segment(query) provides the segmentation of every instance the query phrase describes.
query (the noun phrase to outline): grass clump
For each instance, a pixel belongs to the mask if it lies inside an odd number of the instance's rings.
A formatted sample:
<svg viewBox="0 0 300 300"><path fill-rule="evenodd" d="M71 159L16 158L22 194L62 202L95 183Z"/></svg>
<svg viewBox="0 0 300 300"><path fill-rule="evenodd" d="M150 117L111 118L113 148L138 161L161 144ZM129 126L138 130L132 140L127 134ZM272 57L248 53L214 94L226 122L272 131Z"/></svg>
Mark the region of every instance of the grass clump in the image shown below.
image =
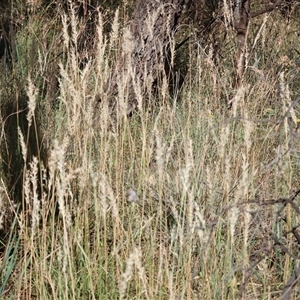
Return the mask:
<svg viewBox="0 0 300 300"><path fill-rule="evenodd" d="M166 77L162 77L161 85L154 91L145 84L151 81L151 74L144 73L142 88L136 76L134 66L129 63L119 73L116 94L108 95L105 89L126 40L126 26L120 16L127 10L116 11L111 27L107 33L106 17L99 8L90 53L77 37L85 25L72 8L69 15L57 11L57 20L45 26L48 13L32 12L27 24L16 33L15 45L19 56L1 76L1 126L1 229L1 299L249 299L279 298L282 290L298 265L297 240L299 186L298 113L297 58L291 47L296 47L292 31L297 29L297 21L292 19L287 27L273 20L279 16L274 14L267 19L255 19L263 27L260 35L249 31L249 42L255 36L247 56L247 66L242 85L237 91L233 90L231 77L233 66L230 51L235 47L228 32L221 54L226 56L224 60L216 57L200 43L191 43L184 54L190 65L183 84L177 93L169 93ZM133 94L136 99L135 110L128 114ZM285 36L275 50L273 40ZM299 296L296 288L291 295L295 300ZM27 52L33 47L34 55Z"/></svg>

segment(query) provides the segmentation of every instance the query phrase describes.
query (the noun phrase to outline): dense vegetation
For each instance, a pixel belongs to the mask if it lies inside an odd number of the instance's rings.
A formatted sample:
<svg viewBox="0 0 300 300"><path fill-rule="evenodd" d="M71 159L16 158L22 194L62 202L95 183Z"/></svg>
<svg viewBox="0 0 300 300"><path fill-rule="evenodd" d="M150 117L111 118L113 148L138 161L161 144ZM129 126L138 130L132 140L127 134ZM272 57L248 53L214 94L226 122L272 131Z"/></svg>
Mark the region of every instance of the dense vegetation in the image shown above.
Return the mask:
<svg viewBox="0 0 300 300"><path fill-rule="evenodd" d="M135 12L135 1L80 1L24 1L1 1L0 80L1 139L0 188L0 299L279 299L299 299L299 252L300 134L298 130L300 115L300 21L298 1L288 1L249 20L244 51L244 70L238 86L235 81L238 44L232 22L232 1L202 1L204 15L188 10L193 1L187 1L176 28L168 31L167 47L161 53L165 63L155 75L146 59L143 74L132 59L133 40L129 33L130 21ZM145 19L151 32L156 17L154 10ZM265 10L260 1L251 1L251 11ZM115 83L107 93L113 75ZM155 62L163 64L160 55Z"/></svg>

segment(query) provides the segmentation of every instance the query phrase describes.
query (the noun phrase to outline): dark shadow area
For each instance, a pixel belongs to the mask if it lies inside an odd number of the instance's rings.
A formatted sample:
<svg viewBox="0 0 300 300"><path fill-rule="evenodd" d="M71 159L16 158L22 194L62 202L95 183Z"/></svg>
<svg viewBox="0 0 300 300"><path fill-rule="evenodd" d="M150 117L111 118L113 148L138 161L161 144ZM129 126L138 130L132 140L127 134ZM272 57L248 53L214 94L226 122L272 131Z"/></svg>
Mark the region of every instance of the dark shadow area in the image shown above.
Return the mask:
<svg viewBox="0 0 300 300"><path fill-rule="evenodd" d="M41 167L47 165L47 153L42 142L42 136L39 130L40 126L33 121L31 127L28 126L27 115L28 112L27 105L28 100L26 95L21 95L19 99L13 99L6 104L2 105L1 110L1 114L3 130L3 134L1 142L0 152L2 171L2 177L6 187L10 201L14 203L17 211L21 210L25 211L27 209L24 197L24 172L28 167L34 156L37 157L39 162L37 179L38 183L38 189L37 191L40 197L43 191ZM10 216L5 216L6 221L3 227L0 231L0 250L2 250L6 243L10 230L10 223L14 220L14 215L12 212ZM21 141L18 132L18 127L21 130L27 150L26 160L24 161L21 145Z"/></svg>

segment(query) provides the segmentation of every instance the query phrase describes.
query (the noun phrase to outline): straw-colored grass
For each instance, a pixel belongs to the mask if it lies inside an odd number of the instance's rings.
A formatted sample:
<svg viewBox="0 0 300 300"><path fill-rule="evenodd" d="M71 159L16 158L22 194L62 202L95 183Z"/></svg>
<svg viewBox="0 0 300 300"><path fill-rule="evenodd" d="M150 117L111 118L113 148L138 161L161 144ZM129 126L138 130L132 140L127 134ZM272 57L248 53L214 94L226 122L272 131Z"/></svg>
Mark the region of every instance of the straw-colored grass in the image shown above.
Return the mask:
<svg viewBox="0 0 300 300"><path fill-rule="evenodd" d="M169 94L165 77L156 92L146 87L146 95L136 79L134 66L129 64L118 79L117 105L112 109L105 85L124 46L125 25L118 9L112 22L111 32L107 31L105 15L99 13L91 52L82 65L78 37L82 25L74 13L67 16L61 11L47 24L47 15L36 10L16 37L17 60L1 74L1 111L2 115L1 150L0 221L3 239L1 250L0 299L259 299L279 299L285 284L298 264L298 245L294 235L289 232L300 223L297 211L284 201L299 190L299 135L297 128L299 113L299 101L294 101L299 91L299 47L296 32L299 28L299 20L290 19L289 26L278 12L251 21L243 85L236 91L232 90L234 34L229 27L226 38L219 36L222 56L214 57L208 46L192 39L183 56L176 59L188 59L189 70L179 94ZM131 102L130 83L137 99L135 111L130 118L127 113ZM291 300L300 298L295 287Z"/></svg>

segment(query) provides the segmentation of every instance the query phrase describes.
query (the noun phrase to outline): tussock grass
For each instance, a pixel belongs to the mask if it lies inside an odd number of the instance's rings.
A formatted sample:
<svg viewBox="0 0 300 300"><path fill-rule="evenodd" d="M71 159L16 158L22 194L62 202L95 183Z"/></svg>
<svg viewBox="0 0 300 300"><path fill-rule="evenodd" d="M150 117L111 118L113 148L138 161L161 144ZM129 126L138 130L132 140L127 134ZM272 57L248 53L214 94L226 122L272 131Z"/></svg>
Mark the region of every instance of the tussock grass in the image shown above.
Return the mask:
<svg viewBox="0 0 300 300"><path fill-rule="evenodd" d="M156 93L145 85L146 96L135 77L135 68L129 62L119 75L116 105L112 108L110 96L105 93L105 85L126 42L126 27L117 10L109 34L105 26L105 16L99 13L91 53L82 64L78 36L83 25L72 10L68 16L61 12L45 32L40 25L45 22L36 11L16 37L17 49L24 49L12 63L10 72L1 75L1 111L2 115L1 150L1 233L3 240L1 247L1 279L0 294L2 299L257 299L278 298L298 262L297 243L290 232L299 222L299 216L294 208L279 201L271 204L267 200L288 198L299 189L299 135L297 129L300 101L294 101L299 90L297 83L299 67L293 50L296 41L292 33L297 27L297 21L291 21L288 27L274 20L278 15L257 19L257 26L263 24L259 32L250 32L246 71L242 88L233 92L231 78L233 68L230 53L235 46L229 28L222 52L228 55L223 59L215 59L211 51L199 42L190 44L189 70L179 94L170 95L165 77ZM130 81L137 101L134 114L128 118L131 101ZM35 40L35 57L25 50L33 46ZM274 39L282 42L274 49ZM227 109L228 100L233 109ZM295 289L294 300L299 296Z"/></svg>

